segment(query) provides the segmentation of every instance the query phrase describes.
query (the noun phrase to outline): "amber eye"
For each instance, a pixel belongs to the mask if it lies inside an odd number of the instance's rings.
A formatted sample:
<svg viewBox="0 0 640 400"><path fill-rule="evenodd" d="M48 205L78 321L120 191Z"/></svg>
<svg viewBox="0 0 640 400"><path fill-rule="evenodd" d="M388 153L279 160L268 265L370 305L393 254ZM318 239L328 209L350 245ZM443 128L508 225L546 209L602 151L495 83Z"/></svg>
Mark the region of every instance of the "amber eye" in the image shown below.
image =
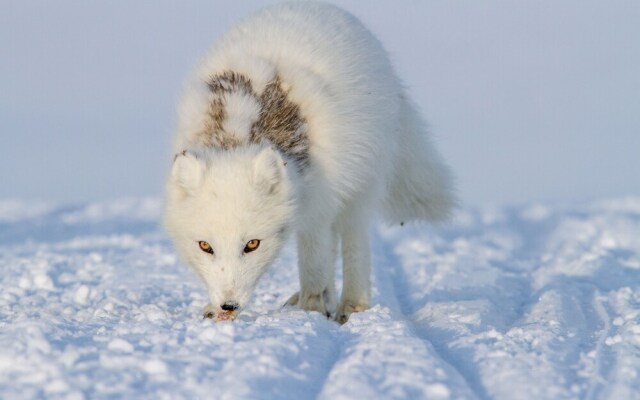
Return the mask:
<svg viewBox="0 0 640 400"><path fill-rule="evenodd" d="M246 244L244 249L244 253L249 253L255 250L259 247L260 243L260 240L254 239L252 240L251 240Z"/></svg>
<svg viewBox="0 0 640 400"><path fill-rule="evenodd" d="M199 246L201 250L208 253L213 254L213 252L212 248L209 243L208 243L204 241L199 241Z"/></svg>

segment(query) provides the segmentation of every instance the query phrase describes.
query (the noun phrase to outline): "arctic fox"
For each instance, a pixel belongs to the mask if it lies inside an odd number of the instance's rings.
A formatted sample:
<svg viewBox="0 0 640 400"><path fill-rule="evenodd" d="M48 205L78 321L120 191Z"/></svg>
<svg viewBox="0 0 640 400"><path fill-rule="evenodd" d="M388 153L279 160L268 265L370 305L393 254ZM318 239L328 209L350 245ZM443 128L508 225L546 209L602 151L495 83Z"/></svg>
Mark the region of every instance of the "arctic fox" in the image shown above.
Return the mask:
<svg viewBox="0 0 640 400"><path fill-rule="evenodd" d="M311 1L274 5L244 19L221 38L204 59L193 79L187 87L179 108L174 162L167 183L165 224L180 254L207 286L210 303L205 307L204 316L219 320L233 319L249 301L258 279L277 255L290 232L297 234L300 289L286 303L322 313L344 324L352 313L368 309L370 300L370 227L377 214L390 224L415 220L440 221L448 217L455 203L450 172L428 137L423 120L402 87L381 44L356 17L335 6ZM336 301L335 266L339 247L342 253L343 285L341 299Z"/></svg>

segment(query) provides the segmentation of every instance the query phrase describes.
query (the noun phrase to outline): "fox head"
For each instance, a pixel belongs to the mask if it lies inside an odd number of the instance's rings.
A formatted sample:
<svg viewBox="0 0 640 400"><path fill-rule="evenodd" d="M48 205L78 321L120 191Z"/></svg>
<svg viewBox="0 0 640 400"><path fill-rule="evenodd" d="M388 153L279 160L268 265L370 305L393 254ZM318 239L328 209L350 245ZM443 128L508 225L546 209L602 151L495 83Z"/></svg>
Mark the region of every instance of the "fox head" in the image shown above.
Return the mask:
<svg viewBox="0 0 640 400"><path fill-rule="evenodd" d="M207 286L212 311L217 315L234 315L248 303L259 278L278 254L285 241L292 224L295 207L295 195L291 177L285 162L277 151L266 145L249 145L226 150L208 148L184 151L176 156L167 184L167 196L165 208L165 225L182 259L191 267Z"/></svg>

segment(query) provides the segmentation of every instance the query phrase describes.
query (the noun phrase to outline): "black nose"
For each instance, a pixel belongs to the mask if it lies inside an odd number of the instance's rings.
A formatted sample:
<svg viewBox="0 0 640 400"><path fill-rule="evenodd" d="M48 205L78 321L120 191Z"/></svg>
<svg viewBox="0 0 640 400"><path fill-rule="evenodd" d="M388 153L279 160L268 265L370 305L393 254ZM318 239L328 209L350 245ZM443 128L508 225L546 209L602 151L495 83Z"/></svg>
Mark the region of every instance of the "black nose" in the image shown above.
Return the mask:
<svg viewBox="0 0 640 400"><path fill-rule="evenodd" d="M223 304L222 303L221 307L223 310L228 311L235 311L240 306L236 303L232 302L227 302Z"/></svg>

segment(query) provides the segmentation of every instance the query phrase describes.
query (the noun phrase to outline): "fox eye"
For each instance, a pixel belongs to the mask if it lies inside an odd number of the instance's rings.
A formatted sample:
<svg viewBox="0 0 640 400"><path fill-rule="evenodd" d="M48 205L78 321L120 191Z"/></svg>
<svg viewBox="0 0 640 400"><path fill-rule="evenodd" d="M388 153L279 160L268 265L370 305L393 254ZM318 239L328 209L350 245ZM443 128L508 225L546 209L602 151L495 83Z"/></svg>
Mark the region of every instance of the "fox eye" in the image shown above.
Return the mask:
<svg viewBox="0 0 640 400"><path fill-rule="evenodd" d="M212 248L209 243L208 243L204 241L199 241L199 246L201 250L207 253L212 254L213 254L213 252Z"/></svg>
<svg viewBox="0 0 640 400"><path fill-rule="evenodd" d="M249 253L254 251L258 248L260 244L260 240L256 239L253 239L246 243L244 250L244 253Z"/></svg>

